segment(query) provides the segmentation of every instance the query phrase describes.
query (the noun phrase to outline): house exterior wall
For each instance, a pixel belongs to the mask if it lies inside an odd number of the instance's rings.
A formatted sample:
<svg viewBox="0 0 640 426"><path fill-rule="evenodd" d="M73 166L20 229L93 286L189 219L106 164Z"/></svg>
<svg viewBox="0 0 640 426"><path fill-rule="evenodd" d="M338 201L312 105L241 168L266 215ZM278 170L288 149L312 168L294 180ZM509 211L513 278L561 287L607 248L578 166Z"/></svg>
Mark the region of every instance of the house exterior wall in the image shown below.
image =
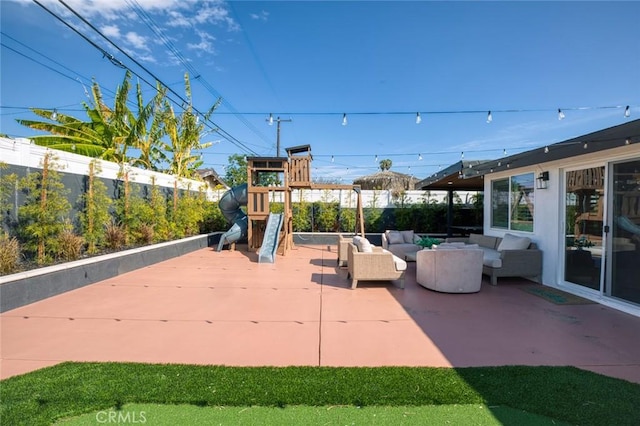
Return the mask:
<svg viewBox="0 0 640 426"><path fill-rule="evenodd" d="M564 290L596 301L604 305L612 307L640 317L640 305L625 302L610 298L602 294L595 298L592 293L577 285L566 283L563 278L564 228L563 206L564 200L564 172L568 170L585 168L603 165L608 167L609 163L640 158L640 144L633 144L595 153L582 155L551 162L486 174L484 181L484 234L502 237L506 233L528 236L535 242L543 252L543 265L542 284L560 288ZM495 180L525 173L532 173L537 177L541 171L549 171L549 179L547 189L535 189L534 212L534 232L522 232L495 228L491 228L491 182Z"/></svg>

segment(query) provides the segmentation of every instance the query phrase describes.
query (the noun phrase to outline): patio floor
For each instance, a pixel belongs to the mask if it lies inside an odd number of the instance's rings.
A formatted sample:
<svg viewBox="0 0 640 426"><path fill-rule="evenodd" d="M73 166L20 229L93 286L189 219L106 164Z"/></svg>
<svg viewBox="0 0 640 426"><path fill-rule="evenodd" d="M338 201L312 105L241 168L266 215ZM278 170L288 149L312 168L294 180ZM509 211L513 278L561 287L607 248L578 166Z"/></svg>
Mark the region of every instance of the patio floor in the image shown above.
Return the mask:
<svg viewBox="0 0 640 426"><path fill-rule="evenodd" d="M415 283L415 263L409 263L404 291L388 282L361 282L356 290L351 290L344 269L336 269L336 246L298 246L285 257L278 256L274 264L257 264L257 255L239 245L238 250L217 252L210 247L0 314L0 375L2 379L66 361L125 361L129 362L211 364L235 366L428 366L569 365L640 383L640 319L598 304L558 305L521 290L530 281L501 279L498 286L491 286L486 278L478 294L443 294L424 289Z"/></svg>

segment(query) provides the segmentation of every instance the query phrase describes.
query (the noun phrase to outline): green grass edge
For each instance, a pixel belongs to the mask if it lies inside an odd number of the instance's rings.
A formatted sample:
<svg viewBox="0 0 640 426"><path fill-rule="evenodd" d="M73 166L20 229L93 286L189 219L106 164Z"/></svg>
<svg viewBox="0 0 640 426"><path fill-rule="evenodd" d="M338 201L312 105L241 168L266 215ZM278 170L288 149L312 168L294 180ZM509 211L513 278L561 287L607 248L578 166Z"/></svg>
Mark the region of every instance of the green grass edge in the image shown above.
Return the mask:
<svg viewBox="0 0 640 426"><path fill-rule="evenodd" d="M507 406L578 425L640 425L640 385L572 367L519 366L450 368L412 367L241 367L123 363L83 363L68 362L0 381L0 417L2 424L21 425L50 424L58 419L132 403L189 404L200 406L274 406L300 405L407 406L482 403L490 406Z"/></svg>

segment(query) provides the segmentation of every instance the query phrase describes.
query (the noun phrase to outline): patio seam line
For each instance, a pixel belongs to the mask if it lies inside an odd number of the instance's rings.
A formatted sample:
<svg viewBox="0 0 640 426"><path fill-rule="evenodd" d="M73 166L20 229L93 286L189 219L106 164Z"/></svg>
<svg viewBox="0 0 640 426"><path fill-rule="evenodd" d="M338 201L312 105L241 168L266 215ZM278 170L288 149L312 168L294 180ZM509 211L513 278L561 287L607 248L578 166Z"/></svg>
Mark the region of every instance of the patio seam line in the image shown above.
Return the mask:
<svg viewBox="0 0 640 426"><path fill-rule="evenodd" d="M321 260L320 283L319 304L318 332L318 367L322 366L322 324L323 302L324 278L324 252L322 249Z"/></svg>

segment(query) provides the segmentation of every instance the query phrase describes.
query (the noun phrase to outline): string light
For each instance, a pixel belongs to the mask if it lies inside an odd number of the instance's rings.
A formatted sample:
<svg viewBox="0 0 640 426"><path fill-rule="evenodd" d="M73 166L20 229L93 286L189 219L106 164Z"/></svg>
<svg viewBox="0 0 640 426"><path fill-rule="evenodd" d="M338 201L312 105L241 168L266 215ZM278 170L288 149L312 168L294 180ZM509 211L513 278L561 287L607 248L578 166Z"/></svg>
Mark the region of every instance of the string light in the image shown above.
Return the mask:
<svg viewBox="0 0 640 426"><path fill-rule="evenodd" d="M488 111L486 122L489 123L493 122L491 121L493 120L491 111Z"/></svg>
<svg viewBox="0 0 640 426"><path fill-rule="evenodd" d="M585 142L583 146L583 149L587 149L588 147L588 142Z"/></svg>
<svg viewBox="0 0 640 426"><path fill-rule="evenodd" d="M558 120L563 120L565 117L565 115L559 107L558 112Z"/></svg>
<svg viewBox="0 0 640 426"><path fill-rule="evenodd" d="M334 161L334 157L332 154L331 159L331 163L335 162Z"/></svg>
<svg viewBox="0 0 640 426"><path fill-rule="evenodd" d="M503 156L507 156L507 150L505 149L503 149Z"/></svg>
<svg viewBox="0 0 640 426"><path fill-rule="evenodd" d="M549 151L549 147L547 146L545 146L544 151L544 153L548 153Z"/></svg>
<svg viewBox="0 0 640 426"><path fill-rule="evenodd" d="M461 160L464 159L464 152L461 152Z"/></svg>
<svg viewBox="0 0 640 426"><path fill-rule="evenodd" d="M375 155L375 159L374 162L377 163L378 163L378 155Z"/></svg>
<svg viewBox="0 0 640 426"><path fill-rule="evenodd" d="M342 125L345 126L347 125L347 117L346 113L343 113Z"/></svg>
<svg viewBox="0 0 640 426"><path fill-rule="evenodd" d="M419 161L423 159L422 155L420 154L418 154L418 159Z"/></svg>
<svg viewBox="0 0 640 426"><path fill-rule="evenodd" d="M417 111L416 116L416 124L420 124L422 121L422 119L419 111L418 113Z"/></svg>
<svg viewBox="0 0 640 426"><path fill-rule="evenodd" d="M627 105L625 109L624 116L626 118L630 117L630 107Z"/></svg>
<svg viewBox="0 0 640 426"><path fill-rule="evenodd" d="M274 120L273 119L273 114L271 113L270 112L268 122L270 126L273 125Z"/></svg>
<svg viewBox="0 0 640 426"><path fill-rule="evenodd" d="M53 111L51 115L51 119L54 120L56 120L58 116L57 111L56 109L53 109Z"/></svg>
<svg viewBox="0 0 640 426"><path fill-rule="evenodd" d="M630 138L626 138L625 141L625 145L629 145L631 143Z"/></svg>

